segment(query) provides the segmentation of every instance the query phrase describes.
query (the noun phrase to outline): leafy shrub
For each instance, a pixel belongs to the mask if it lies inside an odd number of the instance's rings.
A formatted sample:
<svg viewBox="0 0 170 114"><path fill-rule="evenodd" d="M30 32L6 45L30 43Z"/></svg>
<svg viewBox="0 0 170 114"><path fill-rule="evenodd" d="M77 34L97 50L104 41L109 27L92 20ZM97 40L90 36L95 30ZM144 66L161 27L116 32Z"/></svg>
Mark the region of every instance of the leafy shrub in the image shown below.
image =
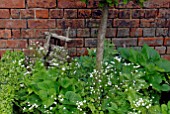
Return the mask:
<svg viewBox="0 0 170 114"><path fill-rule="evenodd" d="M24 54L21 52L13 52L7 51L3 56L0 61L0 114L11 114L13 111L13 103L15 96L15 91L19 89L22 84L17 82L23 79L21 78L24 78L24 73L26 70L24 65L23 67L24 59Z"/></svg>
<svg viewBox="0 0 170 114"><path fill-rule="evenodd" d="M51 66L46 67L39 58L36 63L31 65L30 69L25 78L22 82L24 83L24 87L20 89L17 94L18 96L17 98L20 104L18 104L25 113L33 113L37 114L40 113L73 114L137 114L153 114L157 113L164 114L169 114L170 104L167 100L160 102L162 99L162 92L170 92L169 79L169 70L170 62L160 58L160 56L154 49L144 45L141 50L135 50L131 48L122 48L113 51L113 46L107 43L107 47L105 50L105 55L104 59L102 72L95 71L95 59L96 55L95 50L89 50L89 56L82 56L82 57L73 59L71 62L65 62L64 64L56 63L55 67ZM160 104L163 102L165 104Z"/></svg>

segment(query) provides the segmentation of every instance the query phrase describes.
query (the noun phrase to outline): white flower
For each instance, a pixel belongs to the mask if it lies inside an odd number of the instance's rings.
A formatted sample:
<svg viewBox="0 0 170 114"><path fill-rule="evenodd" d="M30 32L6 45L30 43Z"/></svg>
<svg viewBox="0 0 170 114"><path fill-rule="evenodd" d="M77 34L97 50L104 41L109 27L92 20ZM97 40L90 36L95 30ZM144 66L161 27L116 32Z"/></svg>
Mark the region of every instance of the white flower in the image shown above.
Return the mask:
<svg viewBox="0 0 170 114"><path fill-rule="evenodd" d="M67 69L64 67L61 69L64 71Z"/></svg>
<svg viewBox="0 0 170 114"><path fill-rule="evenodd" d="M54 109L52 108L54 107L50 107L50 110Z"/></svg>

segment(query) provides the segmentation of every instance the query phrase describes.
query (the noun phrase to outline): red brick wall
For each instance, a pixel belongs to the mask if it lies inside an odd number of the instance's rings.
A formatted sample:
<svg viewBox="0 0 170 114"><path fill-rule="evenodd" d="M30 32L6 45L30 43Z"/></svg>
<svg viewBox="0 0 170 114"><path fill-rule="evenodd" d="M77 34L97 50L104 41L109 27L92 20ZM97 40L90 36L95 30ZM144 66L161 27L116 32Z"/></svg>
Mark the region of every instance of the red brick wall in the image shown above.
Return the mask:
<svg viewBox="0 0 170 114"><path fill-rule="evenodd" d="M75 40L68 44L69 50L71 55L79 55L83 54L87 52L86 48L92 48L96 46L96 38L98 25L100 21L101 12L97 5L99 0L89 0L88 4L83 3L79 0L0 0L0 55L7 49L14 50L22 50L29 54L29 52L26 48L34 42L39 41L43 42L44 34L42 34L46 31L50 31L55 32L61 35L65 35L67 27L71 27L70 37L71 37ZM135 47L139 47L146 43L153 47L157 50L166 58L170 58L170 0L150 0L144 4L143 8L140 7L132 2L127 5L120 4L118 7L114 7L110 8L109 13L109 17L108 24L107 33L106 37L114 42L116 47L125 45L128 47L132 46Z"/></svg>

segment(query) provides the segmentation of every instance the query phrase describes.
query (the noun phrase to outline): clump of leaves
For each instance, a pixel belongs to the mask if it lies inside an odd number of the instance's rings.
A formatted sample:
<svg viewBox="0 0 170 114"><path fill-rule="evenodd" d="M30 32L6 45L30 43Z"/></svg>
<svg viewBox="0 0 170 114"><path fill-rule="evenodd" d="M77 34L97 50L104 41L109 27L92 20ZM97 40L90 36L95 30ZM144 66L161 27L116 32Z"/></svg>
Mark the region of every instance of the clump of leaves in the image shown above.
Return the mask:
<svg viewBox="0 0 170 114"><path fill-rule="evenodd" d="M15 97L15 91L17 91L22 85L22 83L17 83L24 78L24 74L26 70L24 65L24 54L21 52L13 52L7 51L3 56L0 61L0 113L3 114L12 114L13 112L13 104Z"/></svg>

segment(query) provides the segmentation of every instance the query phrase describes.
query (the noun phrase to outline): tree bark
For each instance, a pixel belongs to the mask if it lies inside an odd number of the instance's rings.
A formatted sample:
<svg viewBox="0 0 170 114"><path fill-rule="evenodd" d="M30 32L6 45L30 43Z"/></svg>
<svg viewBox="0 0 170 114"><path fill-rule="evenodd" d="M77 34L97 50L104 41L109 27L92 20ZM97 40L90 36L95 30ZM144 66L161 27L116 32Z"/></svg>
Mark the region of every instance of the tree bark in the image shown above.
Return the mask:
<svg viewBox="0 0 170 114"><path fill-rule="evenodd" d="M101 20L98 31L97 42L97 48L96 63L96 68L99 72L101 70L102 66L103 57L104 47L104 41L106 33L107 26L108 14L108 9L109 11L108 5L109 4L105 3L102 10L102 15Z"/></svg>

